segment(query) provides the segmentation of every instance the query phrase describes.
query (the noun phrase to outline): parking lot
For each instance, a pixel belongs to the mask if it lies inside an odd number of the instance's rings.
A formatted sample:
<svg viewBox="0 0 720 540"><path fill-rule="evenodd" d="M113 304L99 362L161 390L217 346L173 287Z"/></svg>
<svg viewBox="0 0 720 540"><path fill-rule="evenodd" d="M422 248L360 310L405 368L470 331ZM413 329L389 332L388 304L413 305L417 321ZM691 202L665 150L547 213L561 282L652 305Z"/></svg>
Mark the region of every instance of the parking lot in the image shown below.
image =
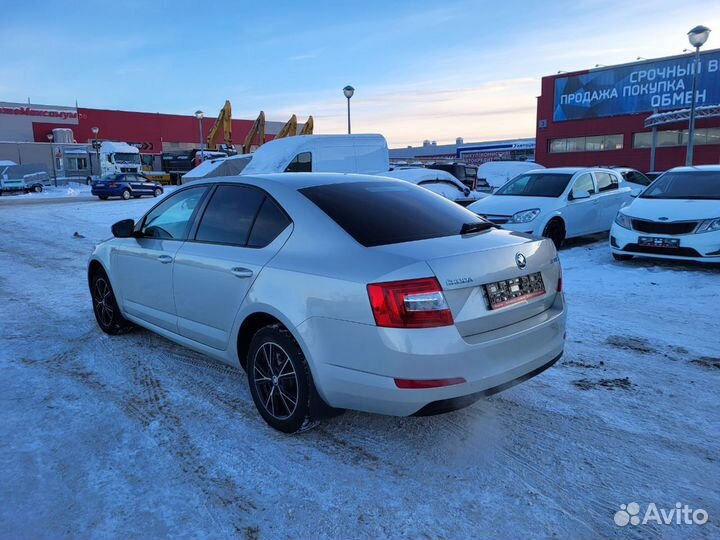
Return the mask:
<svg viewBox="0 0 720 540"><path fill-rule="evenodd" d="M567 348L558 365L523 384L458 412L427 418L396 418L349 412L301 435L287 436L270 429L256 413L243 371L225 366L141 329L115 338L103 334L96 326L87 289L86 262L94 244L109 236L111 223L127 217L139 218L154 202L153 198L127 201L89 200L0 205L0 397L2 401L0 459L0 536L46 538L271 537L511 537L632 538L669 536L715 538L719 537L720 421L716 402L720 385L720 337L717 307L720 303L720 269L676 263L643 261L613 262L605 237L573 242L560 252L569 311ZM705 525L665 529L660 525L617 527L612 515L630 501L672 509L677 502L708 511L711 520Z"/></svg>

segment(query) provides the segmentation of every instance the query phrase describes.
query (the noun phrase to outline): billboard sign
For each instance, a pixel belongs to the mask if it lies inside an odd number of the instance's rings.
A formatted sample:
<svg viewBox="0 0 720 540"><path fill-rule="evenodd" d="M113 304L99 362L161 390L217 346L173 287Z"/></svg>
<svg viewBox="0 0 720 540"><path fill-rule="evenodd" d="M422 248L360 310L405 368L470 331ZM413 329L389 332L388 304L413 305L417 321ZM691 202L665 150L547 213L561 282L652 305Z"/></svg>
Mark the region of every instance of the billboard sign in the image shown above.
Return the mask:
<svg viewBox="0 0 720 540"><path fill-rule="evenodd" d="M633 114L689 108L692 100L692 81L694 70L694 54L661 60L637 63L595 70L585 74L555 78L553 121L561 121ZM697 105L720 104L720 49L701 53L698 72Z"/></svg>
<svg viewBox="0 0 720 540"><path fill-rule="evenodd" d="M78 113L76 108L72 107L67 107L25 104L21 103L0 102L0 115L8 115L25 117L36 122L47 122L57 124L78 124Z"/></svg>

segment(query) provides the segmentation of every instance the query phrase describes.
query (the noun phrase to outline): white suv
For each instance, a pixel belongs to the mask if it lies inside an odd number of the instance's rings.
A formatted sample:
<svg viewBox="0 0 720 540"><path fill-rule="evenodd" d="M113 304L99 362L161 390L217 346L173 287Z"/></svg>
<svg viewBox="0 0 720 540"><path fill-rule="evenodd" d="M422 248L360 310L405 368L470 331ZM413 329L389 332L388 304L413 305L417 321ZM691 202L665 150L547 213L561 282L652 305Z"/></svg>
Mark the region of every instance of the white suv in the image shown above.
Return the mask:
<svg viewBox="0 0 720 540"><path fill-rule="evenodd" d="M619 209L631 200L632 195L640 193L640 189L633 190L616 170L601 168L567 168L536 169L519 175L504 185L493 195L472 204L468 208L479 215L506 229L549 238L559 247L565 239L597 233L609 230Z"/></svg>

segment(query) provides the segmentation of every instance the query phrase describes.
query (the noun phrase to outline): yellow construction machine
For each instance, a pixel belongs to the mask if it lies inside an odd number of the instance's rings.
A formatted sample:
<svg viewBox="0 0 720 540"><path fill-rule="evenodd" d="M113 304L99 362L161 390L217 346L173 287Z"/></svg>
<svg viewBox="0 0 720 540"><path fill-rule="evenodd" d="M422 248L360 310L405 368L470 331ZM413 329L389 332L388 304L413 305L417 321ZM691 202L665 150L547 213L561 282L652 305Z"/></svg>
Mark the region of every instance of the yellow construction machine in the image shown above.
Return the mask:
<svg viewBox="0 0 720 540"><path fill-rule="evenodd" d="M231 153L235 153L235 149L232 142L232 110L230 100L226 101L209 133L207 137L207 149L210 151L225 151ZM224 145L218 145L217 141L221 128L224 135Z"/></svg>

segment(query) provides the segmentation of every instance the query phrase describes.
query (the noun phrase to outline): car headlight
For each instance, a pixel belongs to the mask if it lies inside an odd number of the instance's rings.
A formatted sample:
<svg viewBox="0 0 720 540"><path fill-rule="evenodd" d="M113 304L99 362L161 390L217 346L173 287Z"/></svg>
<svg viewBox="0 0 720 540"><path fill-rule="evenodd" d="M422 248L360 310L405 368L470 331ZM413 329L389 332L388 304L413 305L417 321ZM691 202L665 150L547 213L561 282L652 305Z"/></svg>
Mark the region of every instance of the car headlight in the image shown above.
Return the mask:
<svg viewBox="0 0 720 540"><path fill-rule="evenodd" d="M615 223L621 227L628 229L632 228L631 222L631 218L622 212L618 212L615 218Z"/></svg>
<svg viewBox="0 0 720 540"><path fill-rule="evenodd" d="M706 220L701 222L696 231L696 233L713 232L720 231L720 218L713 218L715 219Z"/></svg>
<svg viewBox="0 0 720 540"><path fill-rule="evenodd" d="M510 221L512 223L527 223L535 219L540 213L540 209L535 208L518 212L513 215Z"/></svg>

